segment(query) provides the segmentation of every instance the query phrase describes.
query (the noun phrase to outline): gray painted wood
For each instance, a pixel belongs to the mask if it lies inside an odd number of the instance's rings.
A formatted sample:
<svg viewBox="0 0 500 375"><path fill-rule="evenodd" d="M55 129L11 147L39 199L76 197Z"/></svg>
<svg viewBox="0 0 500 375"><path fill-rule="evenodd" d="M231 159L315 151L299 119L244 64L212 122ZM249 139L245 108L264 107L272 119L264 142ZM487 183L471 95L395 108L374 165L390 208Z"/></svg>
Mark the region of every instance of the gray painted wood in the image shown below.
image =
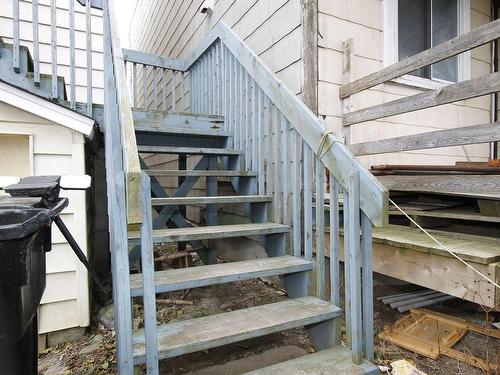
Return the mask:
<svg viewBox="0 0 500 375"><path fill-rule="evenodd" d="M76 109L76 69L75 38L75 20L74 1L69 1L69 28L70 36L69 34L70 52L70 98L71 108ZM87 114L89 110L87 107Z"/></svg>
<svg viewBox="0 0 500 375"><path fill-rule="evenodd" d="M487 43L500 37L500 20L495 21L482 25L470 32L458 36L432 48L419 53L379 71L371 74L355 81L340 88L340 98L344 98L393 79L412 72L420 68L437 62Z"/></svg>
<svg viewBox="0 0 500 375"><path fill-rule="evenodd" d="M171 70L177 70L184 71L184 61L146 53L134 50L128 49L122 49L123 57L125 61L146 65L159 67L160 68L165 68Z"/></svg>
<svg viewBox="0 0 500 375"><path fill-rule="evenodd" d="M165 69L161 69L162 85L162 111L166 112L167 110L167 72L169 72Z"/></svg>
<svg viewBox="0 0 500 375"><path fill-rule="evenodd" d="M269 196L259 195L238 195L236 196L202 196L180 197L158 198L153 198L151 202L153 206L174 205L192 205L216 203L217 204L227 204L250 203L255 203L270 202L273 198Z"/></svg>
<svg viewBox="0 0 500 375"><path fill-rule="evenodd" d="M343 114L343 125L348 126L359 123L428 108L467 99L478 97L500 91L500 72L497 72L472 79L425 92L367 108L349 113Z"/></svg>
<svg viewBox="0 0 500 375"><path fill-rule="evenodd" d="M20 71L20 25L19 4L19 0L13 0L12 7L13 5L13 59L12 63L14 72L19 73Z"/></svg>
<svg viewBox="0 0 500 375"><path fill-rule="evenodd" d="M368 155L395 152L426 149L484 143L500 140L500 122L486 124L455 128L393 138L351 145L350 150L355 155Z"/></svg>
<svg viewBox="0 0 500 375"><path fill-rule="evenodd" d="M315 222L316 226L315 234L316 262L316 296L323 299L326 299L325 281L325 267L324 244L324 228L325 224L324 203L325 190L324 167L321 161L317 157L315 162L316 200L315 210L316 218Z"/></svg>
<svg viewBox="0 0 500 375"><path fill-rule="evenodd" d="M87 1L86 6L86 12L85 16L86 20L86 68L87 81L86 83L87 97L87 114L89 117L92 116L93 94L93 87L92 76L93 72L92 70L93 64L92 51L92 31L91 24L92 26L91 5L91 1Z"/></svg>
<svg viewBox="0 0 500 375"><path fill-rule="evenodd" d="M302 210L301 197L302 186L303 182L301 176L301 172L302 162L301 158L302 150L302 142L299 134L294 130L293 132L294 148L293 171L292 200L292 211L293 219L292 223L293 227L293 252L296 257L301 256L302 248L302 229L301 214Z"/></svg>
<svg viewBox="0 0 500 375"><path fill-rule="evenodd" d="M282 133L281 124L282 115L277 108L273 104L273 115L272 119L273 133L272 149L273 155L274 195L273 204L274 202L274 222L278 222L283 223L283 201L282 190L283 186L282 181L282 153L280 149L282 146Z"/></svg>
<svg viewBox="0 0 500 375"><path fill-rule="evenodd" d="M345 321L346 345L348 348L352 348L351 315L351 267L350 267L352 255L350 241L350 236L344 234L344 303L345 315L344 313ZM343 190L343 228L349 228L350 210L350 204L349 193L347 190Z"/></svg>
<svg viewBox="0 0 500 375"><path fill-rule="evenodd" d="M337 317L340 313L340 309L324 301L311 297L305 297L266 305L193 319L160 326L159 331L160 360L184 354L207 349L269 334L280 331L317 323ZM134 358L136 365L144 362L143 332L139 331L134 334Z"/></svg>
<svg viewBox="0 0 500 375"><path fill-rule="evenodd" d="M309 271L313 268L311 262L298 258L286 255L286 256L250 260L238 262L224 263L186 268L164 270L156 272L154 281L156 288L156 293L165 293L174 291L207 286L221 284L250 279L268 277L301 272ZM131 294L134 298L143 294L143 283L141 274L133 274L131 277Z"/></svg>
<svg viewBox="0 0 500 375"><path fill-rule="evenodd" d="M216 170L212 171L204 170L148 170L147 173L151 176L176 177L180 176L193 177L254 177L256 176L255 172L251 171L225 170Z"/></svg>
<svg viewBox="0 0 500 375"><path fill-rule="evenodd" d="M150 178L143 172L141 175L141 184L143 196L142 205L143 203L143 221L141 227L141 258L142 274L143 298L143 310L146 354L147 374L159 374L158 356L156 308L155 285L154 256L153 250L152 229L151 190Z"/></svg>
<svg viewBox="0 0 500 375"><path fill-rule="evenodd" d="M354 60L354 42L353 38L349 38L348 40L342 43L342 83L347 84L353 80L354 74L353 64ZM351 97L347 97L342 100L342 116L353 111L353 102ZM348 146L351 142L351 132L349 127L343 127L342 132L344 139L344 143Z"/></svg>
<svg viewBox="0 0 500 375"><path fill-rule="evenodd" d="M362 241L361 245L362 257L362 313L364 356L368 361L372 362L374 359L374 321L373 316L374 312L373 299L373 274L372 251L372 225L366 215L361 214L361 229Z"/></svg>
<svg viewBox="0 0 500 375"><path fill-rule="evenodd" d="M340 306L340 240L339 234L340 228L339 205L339 185L333 176L330 173L330 183L329 202L330 206L329 215L329 224L330 228L329 238L330 284L330 302L336 306ZM335 323L334 330L335 343L340 345L341 335L341 327L340 322L336 321Z"/></svg>
<svg viewBox="0 0 500 375"><path fill-rule="evenodd" d="M256 129L257 159L258 183L258 190L260 194L265 194L265 155L263 154L265 149L264 136L264 93L257 86L257 90L256 123Z"/></svg>
<svg viewBox="0 0 500 375"><path fill-rule="evenodd" d="M137 65L138 64L134 63L132 65L132 90L133 102L133 106L137 108L138 106L137 87Z"/></svg>
<svg viewBox="0 0 500 375"><path fill-rule="evenodd" d="M38 4L38 0L32 0L32 15L33 49L33 62L34 82L35 86L40 86L40 69L39 46L39 27ZM70 24L70 39L71 37L71 33L72 9L74 8L74 4L72 1L69 8ZM71 54L70 56L70 63L71 61ZM73 109L76 107L72 107ZM74 23L74 17L73 20Z"/></svg>
<svg viewBox="0 0 500 375"><path fill-rule="evenodd" d="M313 150L317 150L326 128L323 124L306 105L279 80L263 62L241 39L241 38L221 20L187 58L184 67L187 71L212 43L220 38L239 62L282 113L285 113L288 121L298 131L305 141ZM376 180L354 157L332 134L327 136L333 143L321 160L337 179L341 185L345 187L348 175L354 170L360 171L361 187L361 208L370 218L374 224L378 226L385 225L387 220L388 200L387 191Z"/></svg>
<svg viewBox="0 0 500 375"><path fill-rule="evenodd" d="M148 108L147 101L147 65L143 64L142 67L142 76L143 102L143 110L145 110L145 112Z"/></svg>
<svg viewBox="0 0 500 375"><path fill-rule="evenodd" d="M232 149L220 148L207 148L185 147L179 147L157 146L138 145L138 151L142 153L151 153L174 154L203 155L240 155L241 151L236 150Z"/></svg>
<svg viewBox="0 0 500 375"><path fill-rule="evenodd" d="M158 69L157 67L153 67L153 83L152 81L153 87L153 110L158 110L158 80L159 82L158 75Z"/></svg>
<svg viewBox="0 0 500 375"><path fill-rule="evenodd" d="M318 25L318 0L301 0L302 16L302 66L303 75L302 98L303 102L310 108L313 113L318 114Z"/></svg>
<svg viewBox="0 0 500 375"><path fill-rule="evenodd" d="M402 176L393 175L391 176L378 176L379 181L386 186L388 190L395 191L420 192L456 196L460 196L500 200L500 179L498 176L482 175L437 175L415 176Z"/></svg>
<svg viewBox="0 0 500 375"><path fill-rule="evenodd" d="M312 260L312 190L313 179L312 166L312 152L308 145L304 143L303 162L303 175L304 185L303 189L304 207L304 225L303 229L305 258L308 260Z"/></svg>
<svg viewBox="0 0 500 375"><path fill-rule="evenodd" d="M172 71L171 74L171 111L174 112L176 111L176 105L177 101L176 96L176 75L177 75L175 71Z"/></svg>
<svg viewBox="0 0 500 375"><path fill-rule="evenodd" d="M187 241L206 239L212 239L236 237L249 236L254 236L270 234L285 233L289 231L288 226L272 223L255 223L253 224L221 225L215 225L203 227L178 228L168 229L161 229L153 230L153 235L154 243ZM136 244L140 238L139 232L131 231L128 236L130 244Z"/></svg>
<svg viewBox="0 0 500 375"><path fill-rule="evenodd" d="M281 158L282 162L282 191L283 221L284 224L291 224L290 199L291 170L290 161L290 126L288 122L284 116L281 116L282 142Z"/></svg>
<svg viewBox="0 0 500 375"><path fill-rule="evenodd" d="M348 210L343 212L349 216L348 225L346 229L346 236L349 237L349 248L345 249L350 253L349 262L346 264L349 269L349 283L347 286L350 290L350 315L346 318L350 320L352 360L356 364L361 364L363 356L362 342L362 307L361 284L361 261L360 238L360 220L359 197L359 176L358 172L354 172L350 178L349 191L349 205Z"/></svg>
<svg viewBox="0 0 500 375"><path fill-rule="evenodd" d="M378 375L380 372L378 367L366 361L359 365L353 364L351 358L351 352L342 345L336 345L335 347L327 349L308 355L297 358L271 366L261 369L245 373L244 375L290 375L295 374L324 375L328 374L335 375Z"/></svg>
<svg viewBox="0 0 500 375"><path fill-rule="evenodd" d="M52 98L57 99L58 97L58 88L57 77L58 73L57 60L57 25L56 4L56 0L51 0L50 4L51 24L51 92Z"/></svg>

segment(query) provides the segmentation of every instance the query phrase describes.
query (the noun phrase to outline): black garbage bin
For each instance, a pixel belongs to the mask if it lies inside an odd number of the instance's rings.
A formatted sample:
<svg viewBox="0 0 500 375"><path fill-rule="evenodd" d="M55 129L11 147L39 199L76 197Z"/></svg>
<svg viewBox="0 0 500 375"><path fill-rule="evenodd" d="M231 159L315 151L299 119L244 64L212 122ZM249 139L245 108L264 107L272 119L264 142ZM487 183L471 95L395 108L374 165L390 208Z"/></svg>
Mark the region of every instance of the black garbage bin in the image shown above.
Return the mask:
<svg viewBox="0 0 500 375"><path fill-rule="evenodd" d="M37 374L37 349L38 344L37 319L36 313L45 287L45 253L51 249L51 224L55 217L68 205L67 198L59 199L48 207L42 203L42 198L10 197L0 197L0 375L22 375Z"/></svg>

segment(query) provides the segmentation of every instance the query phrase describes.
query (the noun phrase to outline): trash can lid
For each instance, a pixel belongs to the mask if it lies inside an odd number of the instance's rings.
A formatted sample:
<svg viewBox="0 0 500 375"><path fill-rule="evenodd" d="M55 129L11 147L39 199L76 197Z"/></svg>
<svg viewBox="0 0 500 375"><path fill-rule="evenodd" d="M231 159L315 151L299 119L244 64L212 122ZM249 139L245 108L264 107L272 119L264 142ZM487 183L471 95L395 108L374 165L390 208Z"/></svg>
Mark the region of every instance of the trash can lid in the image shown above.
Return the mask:
<svg viewBox="0 0 500 375"><path fill-rule="evenodd" d="M43 197L50 201L57 199L60 189L59 183L60 181L60 176L30 176L22 178L17 184L9 185L3 189L12 196L39 197Z"/></svg>
<svg viewBox="0 0 500 375"><path fill-rule="evenodd" d="M9 240L23 238L50 224L53 216L51 210L43 208L28 208L6 208L0 210L0 241L4 241Z"/></svg>

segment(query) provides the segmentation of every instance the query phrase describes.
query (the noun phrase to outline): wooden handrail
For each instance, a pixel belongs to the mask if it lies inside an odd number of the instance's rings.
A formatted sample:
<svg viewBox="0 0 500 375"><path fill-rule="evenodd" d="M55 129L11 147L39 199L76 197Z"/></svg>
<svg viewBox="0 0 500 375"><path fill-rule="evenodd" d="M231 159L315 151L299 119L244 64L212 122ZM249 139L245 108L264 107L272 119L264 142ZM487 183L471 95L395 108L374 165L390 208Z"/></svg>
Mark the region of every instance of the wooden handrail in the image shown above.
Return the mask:
<svg viewBox="0 0 500 375"><path fill-rule="evenodd" d="M418 94L348 113L343 115L343 126L348 126L359 123L378 119L442 105L452 103L461 100L469 99L489 94L500 91L500 72L498 72L461 82Z"/></svg>
<svg viewBox="0 0 500 375"><path fill-rule="evenodd" d="M172 59L139 51L124 48L122 51L123 55L123 59L128 62L135 63L157 67L162 68L179 71L184 71L184 67L185 63L183 59Z"/></svg>
<svg viewBox="0 0 500 375"><path fill-rule="evenodd" d="M479 27L470 32L463 34L436 46L405 59L386 68L354 81L341 87L339 93L340 98L342 99L388 81L409 73L425 66L430 65L487 43L492 41L500 37L500 21L499 19Z"/></svg>
<svg viewBox="0 0 500 375"><path fill-rule="evenodd" d="M127 222L130 224L137 224L142 222L142 204L141 181L141 171L135 135L135 132L131 105L126 84L127 80L125 74L124 63L114 11L113 0L108 0L109 12L109 20L111 47L113 63L114 80L116 91L116 99L121 132L121 142L123 158L123 166L126 177L127 209ZM115 124L106 124L109 126Z"/></svg>
<svg viewBox="0 0 500 375"><path fill-rule="evenodd" d="M231 28L221 20L192 53L186 58L184 70L188 70L213 44L220 40L274 104L282 113L303 139L306 144L317 154L318 149L324 137L327 144L332 144L322 156L321 160L327 168L343 187L347 188L349 179L352 173L359 172L360 178L360 189L361 209L375 226L382 226L387 223L388 201L388 193L386 188L367 170L361 164L339 140L327 131L326 127L310 109L291 91L278 79L257 54L252 51L248 46Z"/></svg>

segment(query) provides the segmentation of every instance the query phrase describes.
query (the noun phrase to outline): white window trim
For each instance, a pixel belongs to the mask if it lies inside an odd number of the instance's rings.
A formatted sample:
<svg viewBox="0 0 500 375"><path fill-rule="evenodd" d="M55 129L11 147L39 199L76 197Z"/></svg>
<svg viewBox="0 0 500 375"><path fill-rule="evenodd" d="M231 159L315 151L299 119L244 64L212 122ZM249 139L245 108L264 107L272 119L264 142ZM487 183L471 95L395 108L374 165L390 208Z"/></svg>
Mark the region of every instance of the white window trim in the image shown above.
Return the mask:
<svg viewBox="0 0 500 375"><path fill-rule="evenodd" d="M398 62L398 0L383 0L382 10L383 28L382 48L383 54L383 65L386 67ZM450 82L414 76L408 74L391 81L393 82L409 86L427 89L434 89L448 85ZM470 0L458 0L458 35L463 34L470 31ZM471 53L468 51L458 55L458 82L470 79L471 75Z"/></svg>

